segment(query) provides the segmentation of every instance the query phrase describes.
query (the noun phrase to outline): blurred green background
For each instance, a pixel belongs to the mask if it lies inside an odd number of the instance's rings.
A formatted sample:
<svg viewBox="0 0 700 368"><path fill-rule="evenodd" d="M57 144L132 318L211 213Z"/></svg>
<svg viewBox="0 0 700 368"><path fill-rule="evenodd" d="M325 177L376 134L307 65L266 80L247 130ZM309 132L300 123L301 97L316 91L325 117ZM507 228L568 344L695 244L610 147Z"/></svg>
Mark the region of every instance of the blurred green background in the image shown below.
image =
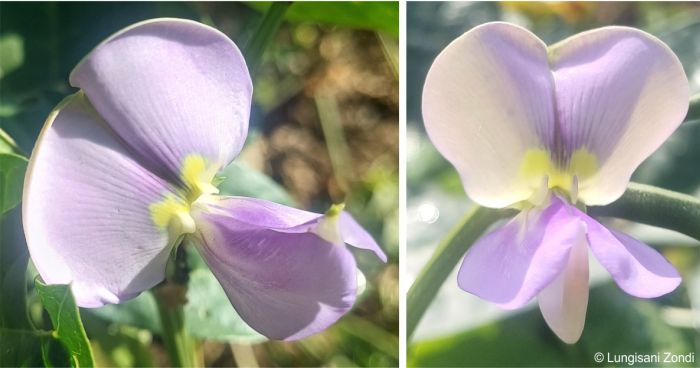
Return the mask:
<svg viewBox="0 0 700 368"><path fill-rule="evenodd" d="M237 317L218 284L194 252L189 254L192 271L186 311L187 322L198 341L198 360L208 366L398 366L398 3L385 2L369 3L293 3L252 77L255 90L250 133L242 155L226 170L221 192L263 198L323 213L331 203L345 201L347 208L374 236L390 256L386 266L364 252L356 252L358 264L367 279L367 287L350 313L326 331L298 342L269 342L249 329ZM51 108L74 89L68 85L68 74L78 61L106 37L132 23L155 17L176 17L196 20L218 28L236 42L243 51L270 3L145 2L15 3L1 2L0 7L0 128L13 138L24 155L30 154L37 136ZM168 365L152 294L147 293L123 305L80 310L98 366L135 366ZM20 259L26 255L18 207L1 217L0 252ZM29 313L36 326L52 329L33 288L34 272L29 268ZM7 263L0 262L0 286L10 288L9 268Z"/></svg>
<svg viewBox="0 0 700 368"><path fill-rule="evenodd" d="M455 269L425 314L408 349L408 366L605 366L611 363L597 364L593 358L596 352L623 354L668 352L682 354L695 353L695 363L675 363L667 366L698 366L700 351L700 243L690 238L665 230L614 220L612 226L630 233L660 250L682 273L683 283L676 291L661 298L650 300L636 299L618 289L595 260L591 267L592 287L585 328L581 340L575 345L564 344L548 329L535 303L519 311L507 312L458 289ZM438 153L426 137L421 115L421 95L426 73L437 54L451 41L474 26L491 21L508 21L528 28L549 44L582 31L608 25L625 25L640 28L662 39L676 52L683 64L694 95L700 91L700 9L697 3L645 2L557 2L546 3L524 2L407 2L407 171L408 193L407 208L408 276L406 282L410 285L430 257L437 244L473 204L466 198L457 173ZM649 159L636 172L633 180L695 195L700 194L700 116L695 108L678 131Z"/></svg>

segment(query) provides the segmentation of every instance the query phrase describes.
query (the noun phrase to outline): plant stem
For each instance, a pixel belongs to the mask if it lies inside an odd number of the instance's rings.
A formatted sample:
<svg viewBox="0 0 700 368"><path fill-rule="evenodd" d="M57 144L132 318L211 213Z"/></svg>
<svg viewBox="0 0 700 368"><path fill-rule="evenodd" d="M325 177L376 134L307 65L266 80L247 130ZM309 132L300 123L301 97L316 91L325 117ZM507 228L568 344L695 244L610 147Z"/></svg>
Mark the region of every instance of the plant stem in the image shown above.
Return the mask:
<svg viewBox="0 0 700 368"><path fill-rule="evenodd" d="M173 367L190 367L194 365L194 358L193 353L194 349L194 345L186 330L184 320L184 309L182 305L170 305L157 295L161 292L156 292L156 297L163 330L163 339Z"/></svg>
<svg viewBox="0 0 700 368"><path fill-rule="evenodd" d="M433 255L408 291L407 300L407 339L410 339L424 313L432 301L447 277L462 258L468 249L489 226L502 218L513 215L513 211L493 209L477 206L470 211L463 218L440 243Z"/></svg>
<svg viewBox="0 0 700 368"><path fill-rule="evenodd" d="M692 196L648 185L631 182L622 197L609 205L598 207L589 207L588 214L594 216L615 217L664 228L674 230L694 238L700 241L700 200Z"/></svg>
<svg viewBox="0 0 700 368"><path fill-rule="evenodd" d="M189 268L186 261L187 254L181 244L177 249L171 272L168 276L166 282L154 289L154 294L157 304L162 326L162 336L173 367L191 367L196 365L195 356L195 344L188 332L185 323L184 306L186 302L187 283L189 279Z"/></svg>
<svg viewBox="0 0 700 368"><path fill-rule="evenodd" d="M283 20L288 7L293 3L289 2L273 2L270 6L263 18L259 26L246 45L244 55L251 75L253 75L261 60L264 52L268 45L272 40Z"/></svg>

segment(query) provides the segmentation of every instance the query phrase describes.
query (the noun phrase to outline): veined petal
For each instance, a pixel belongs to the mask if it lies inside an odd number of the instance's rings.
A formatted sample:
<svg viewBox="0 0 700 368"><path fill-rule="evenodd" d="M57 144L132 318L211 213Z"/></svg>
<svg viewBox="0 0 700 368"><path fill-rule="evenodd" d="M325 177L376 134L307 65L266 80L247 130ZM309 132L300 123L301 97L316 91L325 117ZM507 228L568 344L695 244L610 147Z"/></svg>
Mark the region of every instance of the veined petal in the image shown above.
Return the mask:
<svg viewBox="0 0 700 368"><path fill-rule="evenodd" d="M479 239L467 252L458 274L458 283L462 289L507 309L514 309L523 306L562 273L569 262L571 248L576 244L584 230L581 222L573 213L570 206L554 196L550 205L545 210L535 209L521 212L510 222Z"/></svg>
<svg viewBox="0 0 700 368"><path fill-rule="evenodd" d="M540 184L541 177L533 178L534 182L522 178L522 161L530 151L553 146L555 137L554 120L554 85L548 62L546 46L539 38L523 28L505 23L488 23L474 28L455 40L441 52L434 62L427 76L423 92L423 118L428 135L437 148L455 167L461 176L464 187L470 198L481 205L491 207L504 207L530 197Z"/></svg>
<svg viewBox="0 0 700 368"><path fill-rule="evenodd" d="M539 307L546 322L555 334L566 343L572 344L578 341L584 328L589 292L589 277L588 244L583 231L581 231L575 244L571 249L568 262L565 268L554 280L538 294Z"/></svg>
<svg viewBox="0 0 700 368"><path fill-rule="evenodd" d="M183 168L188 157L200 157L217 170L229 163L242 147L247 133L252 90L251 80L244 60L236 45L222 33L208 26L188 20L163 18L142 22L122 30L99 45L75 67L70 77L71 84L83 89L98 112L151 170L169 179L182 182Z"/></svg>
<svg viewBox="0 0 700 368"><path fill-rule="evenodd" d="M322 214L301 210L264 200L244 197L217 197L217 200L208 205L209 210L223 215L232 217L239 221L256 225L262 228L288 233L298 233L313 232L326 217ZM372 251L385 263L388 257L368 232L348 213L343 210L337 219L332 219L338 237L345 243L358 248Z"/></svg>
<svg viewBox="0 0 700 368"><path fill-rule="evenodd" d="M657 149L683 121L688 109L689 87L682 65L669 47L655 37L637 29L624 27L606 27L575 35L551 47L549 53L556 86L556 105L563 149L570 155L581 148L594 155L597 166L595 174L587 178L579 178L579 198L588 205L606 205L621 196L633 172L641 162Z"/></svg>
<svg viewBox="0 0 700 368"><path fill-rule="evenodd" d="M169 185L140 165L97 114L81 92L67 98L51 113L36 144L26 176L23 205L23 217L26 239L33 261L44 281L50 284L70 283L78 305L85 307L98 307L108 303L118 303L134 297L162 280L170 251L166 232L158 229L152 220L149 205L160 200L163 194L169 191Z"/></svg>
<svg viewBox="0 0 700 368"><path fill-rule="evenodd" d="M627 293L634 296L644 298L654 298L668 293L674 290L681 282L681 277L677 270L657 251L645 244L627 235L607 228L593 219L582 214L587 225L589 245L594 255L603 266L611 275L619 287Z"/></svg>
<svg viewBox="0 0 700 368"><path fill-rule="evenodd" d="M305 216L302 211L253 199L230 197L222 200L220 205L209 205L203 209L195 209L193 213L198 229L195 237L199 243L198 248L214 274L221 283L235 309L248 324L257 331L271 338L289 340L299 339L323 330L333 324L352 307L357 291L357 272L354 258L344 245L332 244L311 231L299 229L298 222Z"/></svg>

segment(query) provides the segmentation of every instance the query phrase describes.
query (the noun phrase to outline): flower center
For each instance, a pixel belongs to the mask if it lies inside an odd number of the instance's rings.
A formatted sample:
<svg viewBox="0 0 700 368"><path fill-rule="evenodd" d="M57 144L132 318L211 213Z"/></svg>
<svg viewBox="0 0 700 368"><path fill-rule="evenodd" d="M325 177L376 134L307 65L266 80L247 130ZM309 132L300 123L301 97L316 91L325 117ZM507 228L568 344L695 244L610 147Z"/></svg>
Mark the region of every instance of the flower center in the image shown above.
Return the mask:
<svg viewBox="0 0 700 368"><path fill-rule="evenodd" d="M536 205L542 204L550 190L555 190L569 197L572 202L576 204L579 186L596 173L599 167L597 157L585 148L580 148L573 152L567 161L563 163L556 162L547 150L538 148L528 150L521 161L519 175L521 180L526 181L533 190L533 194L528 201Z"/></svg>
<svg viewBox="0 0 700 368"><path fill-rule="evenodd" d="M313 232L323 239L333 244L342 245L344 242L339 227L339 221L340 215L344 209L345 203L332 205L321 219L313 230Z"/></svg>
<svg viewBox="0 0 700 368"><path fill-rule="evenodd" d="M177 193L168 193L164 199L149 206L151 218L158 227L168 231L170 242L176 242L182 234L194 233L196 229L195 221L190 214L192 205L201 198L220 192L212 183L218 167L212 165L208 165L205 159L200 155L190 154L183 161L180 177L185 186Z"/></svg>

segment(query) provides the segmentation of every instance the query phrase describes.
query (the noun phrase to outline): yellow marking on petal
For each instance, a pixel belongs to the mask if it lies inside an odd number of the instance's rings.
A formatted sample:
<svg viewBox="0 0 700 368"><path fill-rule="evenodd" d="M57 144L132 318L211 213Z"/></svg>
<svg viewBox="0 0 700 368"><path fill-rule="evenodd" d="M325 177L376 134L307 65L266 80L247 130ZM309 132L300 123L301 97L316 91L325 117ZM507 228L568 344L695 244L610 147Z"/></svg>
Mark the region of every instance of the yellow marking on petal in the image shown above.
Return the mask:
<svg viewBox="0 0 700 368"><path fill-rule="evenodd" d="M212 183L218 167L209 165L204 157L192 153L183 160L180 177L185 186L181 191L166 194L163 199L149 206L151 218L156 226L163 230L168 230L170 242L175 242L181 235L195 233L196 225L190 213L193 204L207 201L211 194L215 194L219 191Z"/></svg>
<svg viewBox="0 0 700 368"><path fill-rule="evenodd" d="M188 195L188 200L192 202L196 201L201 195L218 193L219 191L212 183L213 180L218 168L213 165L208 165L206 159L199 155L194 154L190 154L183 160L183 164L181 172L181 178L191 192Z"/></svg>
<svg viewBox="0 0 700 368"><path fill-rule="evenodd" d="M571 155L566 167L562 167L551 160L549 152L543 149L531 149L526 152L521 163L519 174L521 180L525 180L533 189L533 195L537 198L541 198L540 192L542 186L543 178L547 178L547 189L552 189L556 188L567 193L571 193L574 200L577 196L578 190L578 184L583 182L595 174L599 167L597 158L595 155L584 148L579 148Z"/></svg>
<svg viewBox="0 0 700 368"><path fill-rule="evenodd" d="M168 194L162 201L154 203L149 206L151 217L154 223L160 228L168 231L171 240L175 239L183 234L192 233L196 230L195 223L189 213L190 206L172 194Z"/></svg>

